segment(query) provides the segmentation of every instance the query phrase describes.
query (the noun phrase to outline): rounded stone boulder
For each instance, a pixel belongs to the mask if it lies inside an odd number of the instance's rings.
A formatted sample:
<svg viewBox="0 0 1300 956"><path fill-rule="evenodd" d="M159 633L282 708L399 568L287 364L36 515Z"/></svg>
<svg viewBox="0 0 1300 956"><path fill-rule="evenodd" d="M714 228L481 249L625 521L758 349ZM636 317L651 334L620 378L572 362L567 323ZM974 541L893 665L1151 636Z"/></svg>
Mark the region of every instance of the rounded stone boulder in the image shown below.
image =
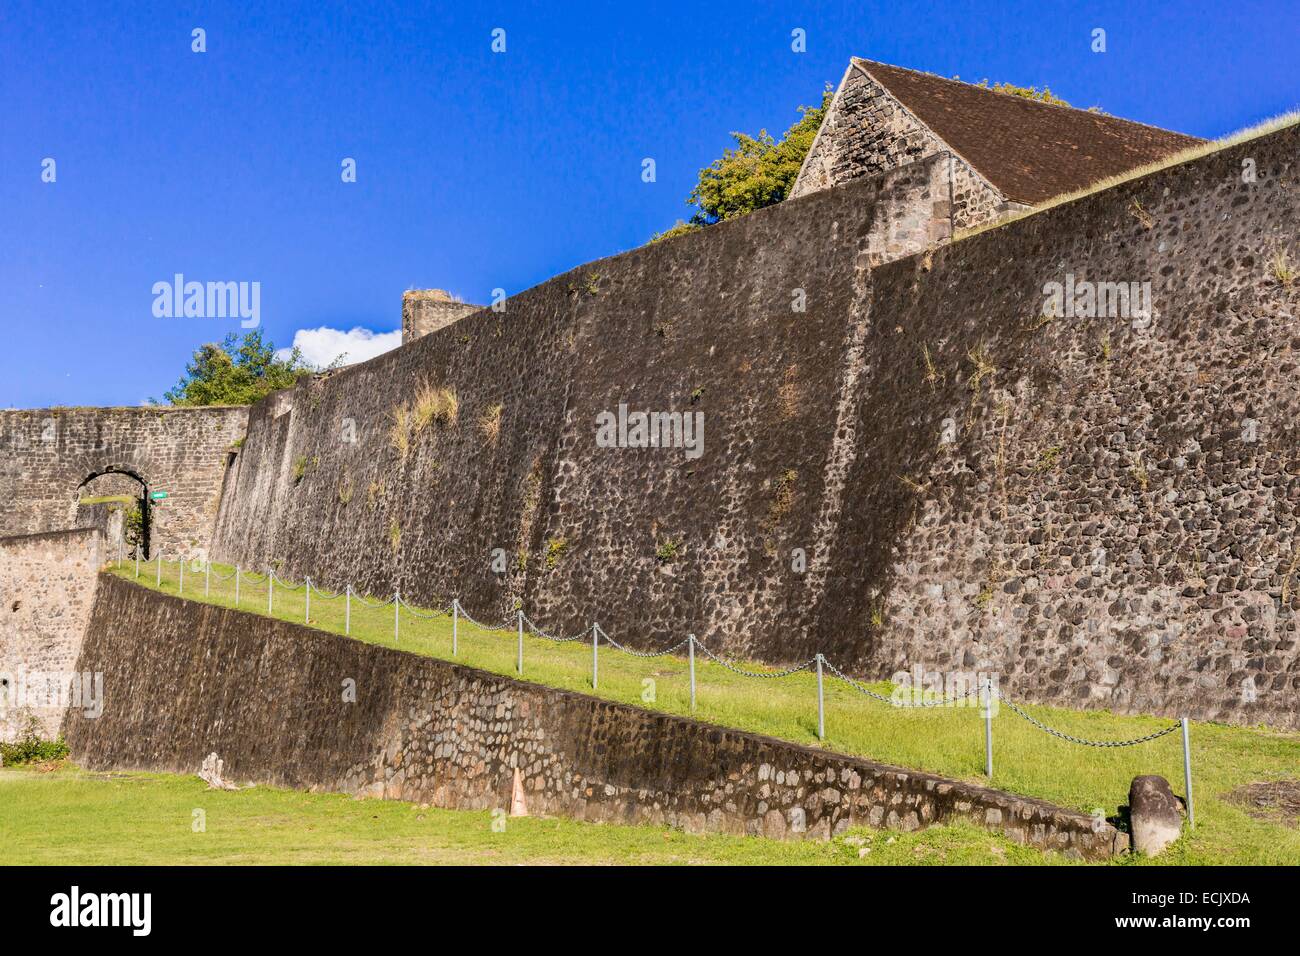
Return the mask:
<svg viewBox="0 0 1300 956"><path fill-rule="evenodd" d="M1182 823L1182 803L1172 792L1168 781L1160 775L1145 775L1134 778L1131 784L1129 796L1130 821L1133 850L1151 856L1157 855L1181 835Z"/></svg>

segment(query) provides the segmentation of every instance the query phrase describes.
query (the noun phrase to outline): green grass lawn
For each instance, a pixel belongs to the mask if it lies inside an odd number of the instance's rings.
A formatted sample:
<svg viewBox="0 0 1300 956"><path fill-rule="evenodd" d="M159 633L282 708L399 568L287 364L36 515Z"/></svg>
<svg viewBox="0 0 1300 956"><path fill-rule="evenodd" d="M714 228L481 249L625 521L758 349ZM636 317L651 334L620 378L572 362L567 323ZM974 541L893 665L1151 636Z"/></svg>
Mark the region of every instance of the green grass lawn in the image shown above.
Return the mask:
<svg viewBox="0 0 1300 956"><path fill-rule="evenodd" d="M993 786L1087 812L1099 809L1111 817L1125 801L1134 775L1161 773L1181 795L1183 777L1180 735L1172 734L1145 745L1112 749L1084 747L1048 736L1003 706L993 721L994 775L990 782L983 776L983 720L977 707L901 709L864 697L832 677L826 681L826 740L818 742L815 679L808 671L783 679L758 680L744 677L697 658L697 719ZM1300 864L1300 831L1273 820L1258 819L1223 797L1245 783L1295 778L1300 770L1300 734L1194 722L1191 733L1197 829L1155 862ZM523 679L679 714L690 714L687 661L679 656L644 660L601 647L598 688L591 687L591 646L585 641L565 645L526 635ZM398 640L394 640L392 606L369 610L353 599L350 635L355 639L440 658L450 658L452 623L447 615L426 621L403 609ZM1171 719L1034 706L1025 708L1038 719L1067 733L1093 739L1131 739L1170 725ZM514 631L481 630L460 619L457 661L486 670L515 676L517 644ZM312 596L310 625L343 634L344 601ZM304 591L276 587L273 614L287 620L304 621ZM254 613L267 613L267 586L260 575L242 582L240 608ZM233 567L213 565L209 602L234 606L234 581L217 578L233 573ZM187 569L184 596L204 600L204 574ZM163 565L162 591L175 594L178 588L178 567L172 563ZM155 587L156 565L141 565L139 584ZM128 562L115 572L132 579L135 567Z"/></svg>
<svg viewBox="0 0 1300 956"><path fill-rule="evenodd" d="M587 824L563 819L507 818L498 830L490 812L440 810L397 801L359 800L335 794L314 794L261 786L235 792L211 790L196 777L128 772L93 773L66 766L49 773L30 768L0 769L0 863L12 865L421 864L620 864L845 865L1024 864L1064 862L1057 854L1041 854L966 824L911 833L852 831L831 841L782 842L756 838L693 835L658 827Z"/></svg>

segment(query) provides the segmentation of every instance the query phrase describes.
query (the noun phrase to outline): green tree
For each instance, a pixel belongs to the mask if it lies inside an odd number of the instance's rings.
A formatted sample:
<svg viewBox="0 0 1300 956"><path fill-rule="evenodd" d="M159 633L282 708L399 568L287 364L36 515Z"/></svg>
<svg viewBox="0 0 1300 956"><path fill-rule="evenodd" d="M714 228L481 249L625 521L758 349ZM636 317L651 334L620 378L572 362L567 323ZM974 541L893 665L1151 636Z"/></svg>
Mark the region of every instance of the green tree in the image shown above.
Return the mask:
<svg viewBox="0 0 1300 956"><path fill-rule="evenodd" d="M828 84L819 107L799 106L801 118L777 141L764 129L756 136L733 131L736 147L725 149L721 157L700 171L697 184L685 202L695 210L689 222L681 222L654 236L651 241L672 237L724 220L733 218L779 202L787 197L820 126L834 91Z"/></svg>
<svg viewBox="0 0 1300 956"><path fill-rule="evenodd" d="M221 343L205 343L197 350L178 383L164 394L166 402L178 406L237 405L252 404L274 391L292 386L300 376L318 371L304 361L296 346L286 358L276 358L273 342L263 340L261 329L247 333L241 341L233 334L228 334Z"/></svg>
<svg viewBox="0 0 1300 956"><path fill-rule="evenodd" d="M126 550L133 554L137 548L143 544L144 530L144 517L138 502L134 502L124 510L123 521L123 533Z"/></svg>

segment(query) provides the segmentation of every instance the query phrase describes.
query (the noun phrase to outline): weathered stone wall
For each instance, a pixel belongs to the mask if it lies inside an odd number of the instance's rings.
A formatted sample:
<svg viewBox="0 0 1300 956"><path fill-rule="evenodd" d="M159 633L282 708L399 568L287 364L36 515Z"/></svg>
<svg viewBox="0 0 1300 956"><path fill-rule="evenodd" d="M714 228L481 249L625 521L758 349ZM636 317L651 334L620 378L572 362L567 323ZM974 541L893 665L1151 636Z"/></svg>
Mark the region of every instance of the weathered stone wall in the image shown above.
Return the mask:
<svg viewBox="0 0 1300 956"><path fill-rule="evenodd" d="M140 482L126 474L118 473L103 474L84 483L80 489L80 497L83 501L88 498L107 497L113 496L137 499L143 493Z"/></svg>
<svg viewBox="0 0 1300 956"><path fill-rule="evenodd" d="M829 590L817 618L845 615L870 635L859 646L862 667L882 675L924 662L937 671L970 667L998 671L1011 694L1065 704L1300 727L1300 657L1296 643L1300 507L1300 379L1296 374L1298 283L1280 280L1274 259L1300 260L1296 127L933 252L932 256L885 265L873 274L877 319L867 348L876 358L858 398L855 416L871 424L848 481L850 501L831 576L844 584ZM1078 282L1150 282L1153 315L1044 316L1044 285L1072 277ZM1241 180L1247 157L1263 171L1256 183Z"/></svg>
<svg viewBox="0 0 1300 956"><path fill-rule="evenodd" d="M869 263L872 267L920 252L953 237L953 168L959 161L949 153L942 153L898 167L880 176L875 200L876 206L867 236L866 249Z"/></svg>
<svg viewBox="0 0 1300 956"><path fill-rule="evenodd" d="M24 731L28 715L39 720L43 735L52 739L59 731L65 707L57 703L71 693L71 675L80 656L84 633L90 620L101 561L104 557L99 534L94 528L0 538L0 740L11 740Z"/></svg>
<svg viewBox="0 0 1300 956"><path fill-rule="evenodd" d="M912 171L853 181L709 229L585 266L398 350L259 405L225 489L217 535L220 555L322 582L433 603L457 594L476 616L498 619L520 600L543 625L571 634L597 618L616 639L659 647L691 631L736 652L780 663L822 652L865 675L886 676L915 664L1001 670L1003 687L1024 698L1296 727L1297 500L1295 284L1282 286L1269 263L1279 253L1297 260L1297 131L1294 127L906 260L873 268L900 198L920 185ZM1151 283L1154 319L1044 319L1045 284L1068 279ZM704 414L704 451L598 445L597 416L623 405L640 410ZM456 392L456 424L436 420L394 443L393 429L422 383ZM1259 180L1242 183L1243 159L1254 159Z"/></svg>
<svg viewBox="0 0 1300 956"><path fill-rule="evenodd" d="M586 627L596 612L612 633L648 642L677 638L685 629L724 634L733 645L779 653L780 617L806 600L806 580L790 571L787 537L809 548L824 459L835 433L834 409L847 351L866 323L859 289L871 262L896 242L899 208L932 209L947 198L926 193L943 156L895 173L801 200L793 217L774 210L708 229L700 242L672 240L586 266L508 300L504 313L485 310L400 349L253 407L248 437L228 475L217 530L217 556L257 567L276 561L285 574L387 594L397 585L408 599L432 602L456 592L473 612L498 617L517 599L563 630ZM596 417L624 403L634 408L705 414L704 454L692 460L682 448L605 448L595 443ZM459 405L456 425L431 421L403 451L392 441L395 427L423 384L455 390ZM674 561L656 554L678 544ZM755 631L767 608L777 616ZM791 468L799 478L783 492Z"/></svg>
<svg viewBox="0 0 1300 956"><path fill-rule="evenodd" d="M200 552L209 545L227 456L244 433L249 409L242 407L175 408L59 408L0 412L0 534L19 534L71 528L75 525L80 487L89 479L107 473L124 473L140 480L149 491L167 491L168 498L150 509L150 545L171 555Z"/></svg>
<svg viewBox="0 0 1300 956"><path fill-rule="evenodd" d="M126 509L134 506L117 501L78 504L73 523L79 528L93 528L99 531L103 552L107 560L125 559L134 553L134 548L126 545L125 538L125 515Z"/></svg>
<svg viewBox="0 0 1300 956"><path fill-rule="evenodd" d="M773 836L829 836L857 823L908 829L963 818L1025 843L1089 859L1106 858L1127 840L1105 823L1094 831L1092 818L1030 799L511 679L446 662L365 644L298 625L158 594L113 576L104 576L80 667L105 673L104 713L92 721L72 711L64 729L77 760L85 766L194 773L211 751L221 756L230 779L432 803L440 807L508 808L517 768L530 812L596 821L669 825L690 830ZM356 682L353 703L344 696L348 681Z"/></svg>
<svg viewBox="0 0 1300 956"><path fill-rule="evenodd" d="M481 306L457 301L442 289L411 290L404 293L402 303L402 343L407 344L415 339L447 326L482 308Z"/></svg>
<svg viewBox="0 0 1300 956"><path fill-rule="evenodd" d="M951 153L950 148L859 67L851 64L843 79L812 148L791 191L791 199L866 177L874 177L942 152L951 156L949 170L952 198L952 220L955 228L971 227L995 219L1008 208L1002 196L960 157Z"/></svg>

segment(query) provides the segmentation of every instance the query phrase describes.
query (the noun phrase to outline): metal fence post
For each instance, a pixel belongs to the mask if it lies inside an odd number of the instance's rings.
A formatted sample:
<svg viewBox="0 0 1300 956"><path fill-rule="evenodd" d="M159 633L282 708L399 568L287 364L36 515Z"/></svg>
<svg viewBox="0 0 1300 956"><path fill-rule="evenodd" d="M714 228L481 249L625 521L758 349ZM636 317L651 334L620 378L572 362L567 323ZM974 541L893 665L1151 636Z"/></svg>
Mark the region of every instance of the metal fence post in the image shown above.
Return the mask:
<svg viewBox="0 0 1300 956"><path fill-rule="evenodd" d="M818 703L818 735L819 739L824 739L825 735L824 708L824 696L823 679L822 656L819 652L816 656L816 671Z"/></svg>
<svg viewBox="0 0 1300 956"><path fill-rule="evenodd" d="M1195 829L1195 821L1192 782L1191 760L1189 734L1189 722L1187 718L1181 717L1185 779L1186 800L1187 804L1189 823L1191 829Z"/></svg>
<svg viewBox="0 0 1300 956"><path fill-rule="evenodd" d="M993 766L992 721L991 703L992 699L991 685L989 680L986 676L983 694L984 700L985 748L985 775L991 779Z"/></svg>
<svg viewBox="0 0 1300 956"><path fill-rule="evenodd" d="M269 568L267 577L268 589L268 603L267 610L268 616L273 615L273 600L274 578L274 570Z"/></svg>
<svg viewBox="0 0 1300 956"><path fill-rule="evenodd" d="M523 671L523 630L524 626L523 622L524 614L520 608L517 612L517 626L518 640L517 663L517 672L522 675Z"/></svg>
<svg viewBox="0 0 1300 956"><path fill-rule="evenodd" d="M696 709L696 685L695 662L695 650L694 652L695 639L693 634L688 634L688 641L689 674L690 678L690 708L692 712Z"/></svg>
<svg viewBox="0 0 1300 956"><path fill-rule="evenodd" d="M162 552L160 548L157 557L157 574L156 583L159 588L161 585L162 557Z"/></svg>
<svg viewBox="0 0 1300 956"><path fill-rule="evenodd" d="M592 685L594 690L598 685L598 624L594 622L592 626Z"/></svg>
<svg viewBox="0 0 1300 956"><path fill-rule="evenodd" d="M184 558L178 558L178 594L183 594L184 572Z"/></svg>
<svg viewBox="0 0 1300 956"><path fill-rule="evenodd" d="M399 642L400 618L400 607L401 603L400 594L400 590L395 588L394 599L394 637L395 643Z"/></svg>
<svg viewBox="0 0 1300 956"><path fill-rule="evenodd" d="M206 599L210 594L210 588L211 566L210 558L206 560L205 575L205 584L204 593Z"/></svg>
<svg viewBox="0 0 1300 956"><path fill-rule="evenodd" d="M137 543L135 550L135 578L139 579L140 563L140 548Z"/></svg>
<svg viewBox="0 0 1300 956"><path fill-rule="evenodd" d="M310 607L311 585L310 578L306 577L304 582L305 602L304 623L308 624L310 620Z"/></svg>
<svg viewBox="0 0 1300 956"><path fill-rule="evenodd" d="M458 599L454 597L452 607L453 626L452 641L452 657L457 656L458 634L458 624L459 610Z"/></svg>
<svg viewBox="0 0 1300 956"><path fill-rule="evenodd" d="M350 583L346 586L345 607L345 635L350 635L350 617L351 595L351 588Z"/></svg>
<svg viewBox="0 0 1300 956"><path fill-rule="evenodd" d="M240 601L240 567L236 564L235 573L235 607L238 608Z"/></svg>

